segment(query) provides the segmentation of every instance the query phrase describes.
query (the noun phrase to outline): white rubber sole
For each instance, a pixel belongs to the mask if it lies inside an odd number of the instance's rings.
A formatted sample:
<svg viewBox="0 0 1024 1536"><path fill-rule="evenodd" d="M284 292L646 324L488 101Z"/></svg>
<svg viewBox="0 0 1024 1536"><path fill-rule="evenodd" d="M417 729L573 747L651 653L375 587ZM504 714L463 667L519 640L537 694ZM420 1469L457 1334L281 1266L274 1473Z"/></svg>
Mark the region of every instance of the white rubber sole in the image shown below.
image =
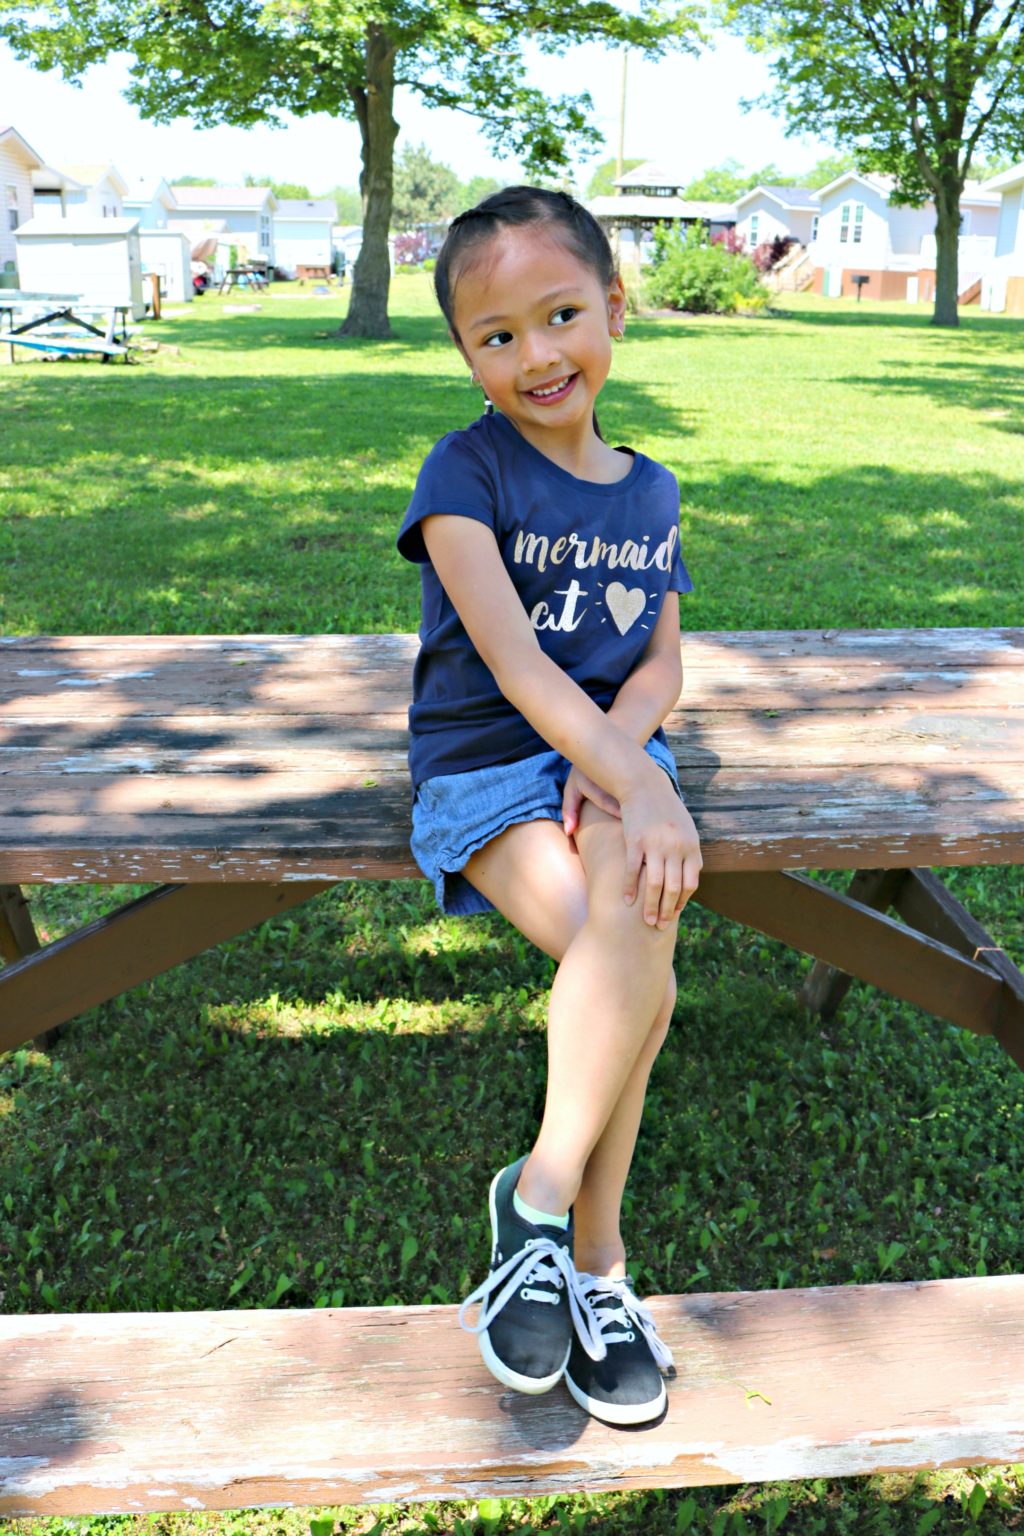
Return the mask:
<svg viewBox="0 0 1024 1536"><path fill-rule="evenodd" d="M513 1371L497 1357L490 1343L486 1330L478 1336L482 1358L493 1376L503 1385L513 1390L532 1395L539 1395L550 1391L563 1377L571 1348L571 1341L562 1365L556 1372L545 1378L527 1377Z"/></svg>
<svg viewBox="0 0 1024 1536"><path fill-rule="evenodd" d="M667 1403L667 1392L663 1382L659 1398L652 1404L612 1404L590 1397L572 1381L567 1372L564 1377L566 1386L574 1400L591 1415L605 1422L616 1425L628 1425L646 1422L660 1416Z"/></svg>
<svg viewBox="0 0 1024 1536"><path fill-rule="evenodd" d="M539 1395L552 1390L562 1378L571 1352L571 1337L567 1347L565 1357L559 1369L548 1377L540 1378L524 1376L510 1369L495 1353L486 1330L478 1335L480 1351L487 1368L499 1383L513 1390L532 1395ZM492 1230L492 1252L497 1243L496 1187L504 1168L492 1178L489 1190L489 1211Z"/></svg>

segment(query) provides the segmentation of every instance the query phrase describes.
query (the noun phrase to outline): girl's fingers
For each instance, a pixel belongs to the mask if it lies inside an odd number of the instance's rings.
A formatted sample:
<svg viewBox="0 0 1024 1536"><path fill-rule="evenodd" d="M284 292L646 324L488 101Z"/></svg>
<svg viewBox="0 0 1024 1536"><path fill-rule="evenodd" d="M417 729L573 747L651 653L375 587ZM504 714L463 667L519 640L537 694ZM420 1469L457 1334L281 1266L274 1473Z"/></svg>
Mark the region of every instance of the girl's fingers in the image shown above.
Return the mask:
<svg viewBox="0 0 1024 1536"><path fill-rule="evenodd" d="M652 859L649 855L645 862L646 874L644 896L644 921L653 927L658 921L665 871L664 861L656 856Z"/></svg>
<svg viewBox="0 0 1024 1536"><path fill-rule="evenodd" d="M643 852L642 847L638 842L627 839L626 846L626 855L624 869L624 881L623 892L626 903L631 906L636 899L641 866L643 861Z"/></svg>
<svg viewBox="0 0 1024 1536"><path fill-rule="evenodd" d="M664 882L661 897L658 925L663 930L677 913L682 892L683 862L672 859L666 863Z"/></svg>
<svg viewBox="0 0 1024 1536"><path fill-rule="evenodd" d="M567 836L572 836L577 828L579 816L580 805L583 798L574 776L570 774L566 784L562 807L562 817L564 829Z"/></svg>
<svg viewBox="0 0 1024 1536"><path fill-rule="evenodd" d="M702 866L702 859L691 857L684 860L682 885L676 910L681 911L698 888L700 870Z"/></svg>

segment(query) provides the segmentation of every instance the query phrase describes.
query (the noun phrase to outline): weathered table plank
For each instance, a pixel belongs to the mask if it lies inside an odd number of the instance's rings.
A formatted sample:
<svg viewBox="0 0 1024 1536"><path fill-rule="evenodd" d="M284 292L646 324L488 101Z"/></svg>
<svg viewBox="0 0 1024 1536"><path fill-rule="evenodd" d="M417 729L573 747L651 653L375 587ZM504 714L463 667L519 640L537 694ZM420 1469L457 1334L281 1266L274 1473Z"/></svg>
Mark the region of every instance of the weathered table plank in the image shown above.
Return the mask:
<svg viewBox="0 0 1024 1536"><path fill-rule="evenodd" d="M603 1426L579 1410L563 1387L539 1399L506 1392L483 1370L474 1341L458 1327L455 1307L105 1314L0 1318L0 1515L11 1517L369 1502L686 1486L1010 1463L1024 1459L1024 1276L655 1298L651 1306L677 1363L663 1420L630 1434Z"/></svg>
<svg viewBox="0 0 1024 1536"><path fill-rule="evenodd" d="M0 821L0 882L260 880L409 876L406 712L416 636L255 636L11 637L0 644L0 767L6 806ZM666 724L688 802L698 820L707 870L1019 862L1024 852L1024 630L733 632L684 636L685 694Z"/></svg>

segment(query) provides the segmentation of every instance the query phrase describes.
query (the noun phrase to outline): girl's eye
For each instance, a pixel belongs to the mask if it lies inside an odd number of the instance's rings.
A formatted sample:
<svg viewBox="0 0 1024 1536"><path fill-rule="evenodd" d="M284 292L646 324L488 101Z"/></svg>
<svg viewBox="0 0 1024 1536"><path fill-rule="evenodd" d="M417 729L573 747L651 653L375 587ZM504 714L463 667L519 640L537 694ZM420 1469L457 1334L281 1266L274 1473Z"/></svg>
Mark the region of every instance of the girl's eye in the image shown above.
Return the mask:
<svg viewBox="0 0 1024 1536"><path fill-rule="evenodd" d="M562 306L552 317L552 323L564 324L573 318L579 312L577 306Z"/></svg>
<svg viewBox="0 0 1024 1536"><path fill-rule="evenodd" d="M494 333L494 334L486 338L483 344L487 347L493 347L502 345L511 338L511 333L507 331Z"/></svg>

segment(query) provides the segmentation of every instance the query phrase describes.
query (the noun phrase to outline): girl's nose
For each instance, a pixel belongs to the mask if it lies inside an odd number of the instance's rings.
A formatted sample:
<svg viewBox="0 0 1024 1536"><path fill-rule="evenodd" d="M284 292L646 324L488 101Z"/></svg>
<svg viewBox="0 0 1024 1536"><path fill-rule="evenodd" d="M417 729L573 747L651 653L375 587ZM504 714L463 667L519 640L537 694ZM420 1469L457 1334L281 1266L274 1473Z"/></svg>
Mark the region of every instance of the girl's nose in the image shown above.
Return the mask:
<svg viewBox="0 0 1024 1536"><path fill-rule="evenodd" d="M527 371L543 371L554 365L558 360L558 350L549 335L542 331L528 333L524 339L521 351L522 366Z"/></svg>

